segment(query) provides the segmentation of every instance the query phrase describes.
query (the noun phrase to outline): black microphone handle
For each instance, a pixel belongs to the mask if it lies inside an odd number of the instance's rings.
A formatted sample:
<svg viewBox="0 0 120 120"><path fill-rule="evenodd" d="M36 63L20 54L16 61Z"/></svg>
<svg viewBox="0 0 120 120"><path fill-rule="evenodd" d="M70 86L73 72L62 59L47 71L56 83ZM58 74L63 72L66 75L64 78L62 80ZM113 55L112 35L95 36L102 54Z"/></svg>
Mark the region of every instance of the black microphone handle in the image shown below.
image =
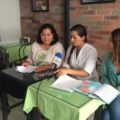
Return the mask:
<svg viewBox="0 0 120 120"><path fill-rule="evenodd" d="M54 62L51 69L52 70L56 70L57 68L57 66Z"/></svg>

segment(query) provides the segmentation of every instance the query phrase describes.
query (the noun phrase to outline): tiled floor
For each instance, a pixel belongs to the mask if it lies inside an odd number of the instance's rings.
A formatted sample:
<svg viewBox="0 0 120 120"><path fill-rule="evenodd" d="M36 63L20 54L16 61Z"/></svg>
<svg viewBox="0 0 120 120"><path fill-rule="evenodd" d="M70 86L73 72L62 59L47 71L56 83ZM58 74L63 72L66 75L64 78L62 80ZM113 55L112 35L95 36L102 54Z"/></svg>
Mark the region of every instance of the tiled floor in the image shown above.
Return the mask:
<svg viewBox="0 0 120 120"><path fill-rule="evenodd" d="M23 105L21 105L17 107L13 109L12 109L8 116L8 120L26 120L26 116L22 110L23 109ZM13 104L15 102L19 100L9 96L9 104ZM1 101L0 103L0 120L2 120L2 114L1 105ZM93 120L93 115L92 115L86 120ZM44 119L39 119L42 120Z"/></svg>
<svg viewBox="0 0 120 120"><path fill-rule="evenodd" d="M11 110L8 116L8 120L26 120L26 116L22 110L23 105L21 105ZM9 97L9 104L13 104L15 102L19 100L11 97ZM2 120L2 116L1 103L0 104L0 120Z"/></svg>

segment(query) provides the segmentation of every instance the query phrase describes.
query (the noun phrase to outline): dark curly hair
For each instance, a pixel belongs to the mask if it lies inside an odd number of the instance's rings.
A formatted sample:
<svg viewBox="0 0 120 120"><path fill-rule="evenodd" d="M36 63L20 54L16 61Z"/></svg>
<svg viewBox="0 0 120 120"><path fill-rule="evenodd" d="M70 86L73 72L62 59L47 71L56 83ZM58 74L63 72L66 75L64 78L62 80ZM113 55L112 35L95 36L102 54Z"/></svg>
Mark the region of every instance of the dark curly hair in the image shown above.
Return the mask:
<svg viewBox="0 0 120 120"><path fill-rule="evenodd" d="M59 41L59 38L57 33L53 25L51 24L44 24L39 28L38 32L37 43L42 44L40 43L44 43L43 42L40 35L41 35L42 31L45 29L50 29L50 30L53 35L53 39L54 39L50 44L50 45L54 45L55 43Z"/></svg>

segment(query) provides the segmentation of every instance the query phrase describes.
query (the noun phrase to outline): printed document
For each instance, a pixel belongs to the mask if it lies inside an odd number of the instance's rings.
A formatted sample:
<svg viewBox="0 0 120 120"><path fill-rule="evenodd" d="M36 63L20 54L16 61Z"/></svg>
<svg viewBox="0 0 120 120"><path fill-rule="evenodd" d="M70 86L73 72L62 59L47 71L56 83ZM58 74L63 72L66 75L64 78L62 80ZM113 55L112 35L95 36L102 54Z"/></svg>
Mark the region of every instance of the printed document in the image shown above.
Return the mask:
<svg viewBox="0 0 120 120"><path fill-rule="evenodd" d="M79 84L78 85L73 87L73 90L89 96L90 97L95 98L99 98L108 104L109 104L119 95L120 95L119 91L110 85L108 84L101 84L98 82L86 80L84 81L83 81Z"/></svg>
<svg viewBox="0 0 120 120"><path fill-rule="evenodd" d="M106 84L105 84L103 85L99 88L99 89L94 92L94 94L100 98L108 104L109 104L119 95L120 95L119 91L110 85Z"/></svg>
<svg viewBox="0 0 120 120"><path fill-rule="evenodd" d="M18 66L16 67L16 71L23 73L32 73L35 69L36 68L38 67L36 66L32 66L30 65L26 67L24 66Z"/></svg>
<svg viewBox="0 0 120 120"><path fill-rule="evenodd" d="M73 91L72 87L78 85L81 81L78 80L74 78L67 75L62 75L64 76L60 76L50 87L56 88L62 90L66 91L73 92Z"/></svg>
<svg viewBox="0 0 120 120"><path fill-rule="evenodd" d="M120 92L116 89L110 85L108 84L102 84L99 82L88 80L78 80L74 78L67 75L62 75L64 76L60 76L50 87L56 88L62 90L71 92L75 91L83 94L93 98L98 98L102 100L106 103L109 104L119 95L120 95Z"/></svg>

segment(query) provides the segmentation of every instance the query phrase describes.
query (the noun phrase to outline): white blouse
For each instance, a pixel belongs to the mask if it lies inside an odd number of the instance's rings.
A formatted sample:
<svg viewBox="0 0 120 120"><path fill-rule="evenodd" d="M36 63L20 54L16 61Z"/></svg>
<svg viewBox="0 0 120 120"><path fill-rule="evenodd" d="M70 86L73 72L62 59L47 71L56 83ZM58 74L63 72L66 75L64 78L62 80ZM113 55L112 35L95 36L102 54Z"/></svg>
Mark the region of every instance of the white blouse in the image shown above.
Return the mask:
<svg viewBox="0 0 120 120"><path fill-rule="evenodd" d="M82 70L82 69L89 73L89 76L87 77L77 77L80 79L91 79L93 80L98 79L98 75L96 71L96 66L97 56L97 52L96 48L95 48L89 44L87 42L81 49L79 53L78 52L78 56L76 56L76 52L77 48L74 49L72 53L70 53L71 51L72 46L69 47L67 53L65 61L63 65L63 66L74 69L78 70ZM70 54L72 54L70 60L70 64L68 64L68 61L67 61Z"/></svg>
<svg viewBox="0 0 120 120"><path fill-rule="evenodd" d="M31 62L31 64L35 64L39 62L39 63L44 64L48 63L52 63L54 58L56 54L57 52L58 54L58 52L62 54L63 57L62 58L61 65L64 58L64 53L65 55L63 45L59 42L58 42L54 45L53 45L47 50L42 49L38 43L36 42L35 41L32 45L32 48L28 57L27 60Z"/></svg>

